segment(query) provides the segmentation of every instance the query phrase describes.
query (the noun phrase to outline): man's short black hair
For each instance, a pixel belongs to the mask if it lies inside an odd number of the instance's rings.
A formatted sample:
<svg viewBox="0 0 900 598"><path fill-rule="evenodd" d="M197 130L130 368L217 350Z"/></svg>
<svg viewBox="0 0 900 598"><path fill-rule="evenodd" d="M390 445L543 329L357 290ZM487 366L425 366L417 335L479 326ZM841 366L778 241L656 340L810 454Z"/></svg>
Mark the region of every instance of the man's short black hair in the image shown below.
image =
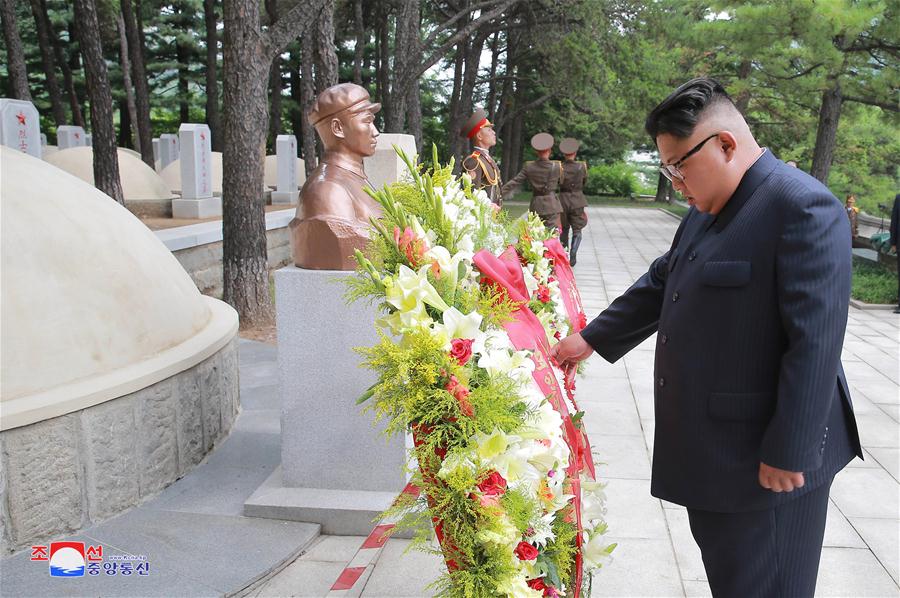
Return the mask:
<svg viewBox="0 0 900 598"><path fill-rule="evenodd" d="M674 91L650 112L645 123L645 131L655 140L659 134L668 134L681 138L685 138L691 135L703 112L710 107L724 102L735 105L721 84L712 78L704 77L693 79L683 84Z"/></svg>

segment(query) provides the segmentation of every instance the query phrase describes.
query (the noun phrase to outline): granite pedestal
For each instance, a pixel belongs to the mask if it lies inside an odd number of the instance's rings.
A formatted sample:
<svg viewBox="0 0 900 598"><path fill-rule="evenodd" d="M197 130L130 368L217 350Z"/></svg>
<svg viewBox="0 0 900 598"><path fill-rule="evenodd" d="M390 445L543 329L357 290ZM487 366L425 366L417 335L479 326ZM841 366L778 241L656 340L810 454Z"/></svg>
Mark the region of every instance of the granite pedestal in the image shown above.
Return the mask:
<svg viewBox="0 0 900 598"><path fill-rule="evenodd" d="M275 272L280 391L282 396L282 465L244 504L244 515L287 519L321 524L324 534L367 535L372 529L372 519L389 506L405 485L406 439L400 435L386 440L371 413L363 413L356 401L376 380L374 373L359 367L361 357L353 351L353 347L374 345L378 339L374 326L377 309L363 301L348 305L343 298L346 281L354 272L308 270L290 266Z"/></svg>

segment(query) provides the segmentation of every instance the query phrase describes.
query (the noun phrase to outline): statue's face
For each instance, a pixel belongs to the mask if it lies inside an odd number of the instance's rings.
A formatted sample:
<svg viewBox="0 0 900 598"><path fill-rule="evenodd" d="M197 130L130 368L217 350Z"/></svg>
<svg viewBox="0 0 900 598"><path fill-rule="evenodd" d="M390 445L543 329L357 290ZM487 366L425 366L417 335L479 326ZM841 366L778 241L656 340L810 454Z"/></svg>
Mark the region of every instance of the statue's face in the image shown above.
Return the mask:
<svg viewBox="0 0 900 598"><path fill-rule="evenodd" d="M372 156L375 152L379 132L374 123L374 114L369 111L362 111L340 119L340 133L336 134L343 139L342 144L348 152L364 156Z"/></svg>

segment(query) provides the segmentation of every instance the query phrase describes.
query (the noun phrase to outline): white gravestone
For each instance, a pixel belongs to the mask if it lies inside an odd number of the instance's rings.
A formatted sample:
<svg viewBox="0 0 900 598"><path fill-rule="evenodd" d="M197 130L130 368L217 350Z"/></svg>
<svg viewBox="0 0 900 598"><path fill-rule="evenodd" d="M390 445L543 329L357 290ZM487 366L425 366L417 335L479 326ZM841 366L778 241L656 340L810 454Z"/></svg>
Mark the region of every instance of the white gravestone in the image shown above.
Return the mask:
<svg viewBox="0 0 900 598"><path fill-rule="evenodd" d="M277 169L277 188L271 193L272 204L297 204L299 196L297 170L298 154L296 137L292 135L278 135L276 139Z"/></svg>
<svg viewBox="0 0 900 598"><path fill-rule="evenodd" d="M38 158L42 158L42 148L39 117L37 110L31 102L21 100L1 98L0 103L0 143Z"/></svg>
<svg viewBox="0 0 900 598"><path fill-rule="evenodd" d="M415 139L412 135L400 134L383 134L378 135L376 150L373 156L364 158L364 168L368 179L374 189L381 189L384 185L399 181L407 172L406 166L397 154L393 146L397 146L404 151L412 162L416 153Z"/></svg>
<svg viewBox="0 0 900 598"><path fill-rule="evenodd" d="M153 156L155 169L159 172L161 170L160 161L160 139L155 137L152 141Z"/></svg>
<svg viewBox="0 0 900 598"><path fill-rule="evenodd" d="M180 155L180 148L179 135L171 134L162 134L159 138L160 154L159 158L160 162L160 171L171 163L179 159Z"/></svg>
<svg viewBox="0 0 900 598"><path fill-rule="evenodd" d="M85 146L90 147L92 147L92 135L90 134L85 134L84 138L85 140Z"/></svg>
<svg viewBox="0 0 900 598"><path fill-rule="evenodd" d="M222 204L221 197L213 197L212 184L212 165L211 136L209 127L204 124L182 124L179 129L179 154L182 189L181 199L172 200L173 218L203 218L222 215Z"/></svg>
<svg viewBox="0 0 900 598"><path fill-rule="evenodd" d="M48 145L47 137L45 133L41 133L40 136L41 141L41 145L42 147Z"/></svg>
<svg viewBox="0 0 900 598"><path fill-rule="evenodd" d="M86 145L85 132L83 128L79 126L67 125L62 125L57 128L57 145L60 150L76 147L81 147Z"/></svg>
<svg viewBox="0 0 900 598"><path fill-rule="evenodd" d="M374 373L360 367L361 358L352 348L359 346L373 346L379 341L374 322L379 315L378 308L362 300L348 305L343 298L346 280L356 274L351 271L313 270L289 266L275 271L278 362L281 401L281 464L244 504L244 515L319 523L324 534L366 535L372 530L372 520L390 506L407 482L405 471L407 441L402 434L386 440L383 435L385 422L375 424L373 415L355 402L377 380Z"/></svg>

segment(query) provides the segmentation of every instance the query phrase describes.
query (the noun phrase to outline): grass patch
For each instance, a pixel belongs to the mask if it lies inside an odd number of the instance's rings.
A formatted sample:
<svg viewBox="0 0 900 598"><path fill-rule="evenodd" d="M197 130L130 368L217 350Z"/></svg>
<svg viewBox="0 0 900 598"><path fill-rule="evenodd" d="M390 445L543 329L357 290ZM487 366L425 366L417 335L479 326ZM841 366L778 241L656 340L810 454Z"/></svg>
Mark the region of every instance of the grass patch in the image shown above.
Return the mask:
<svg viewBox="0 0 900 598"><path fill-rule="evenodd" d="M851 295L854 299L873 304L894 304L898 302L897 287L897 275L884 265L854 256L853 263L853 271Z"/></svg>

